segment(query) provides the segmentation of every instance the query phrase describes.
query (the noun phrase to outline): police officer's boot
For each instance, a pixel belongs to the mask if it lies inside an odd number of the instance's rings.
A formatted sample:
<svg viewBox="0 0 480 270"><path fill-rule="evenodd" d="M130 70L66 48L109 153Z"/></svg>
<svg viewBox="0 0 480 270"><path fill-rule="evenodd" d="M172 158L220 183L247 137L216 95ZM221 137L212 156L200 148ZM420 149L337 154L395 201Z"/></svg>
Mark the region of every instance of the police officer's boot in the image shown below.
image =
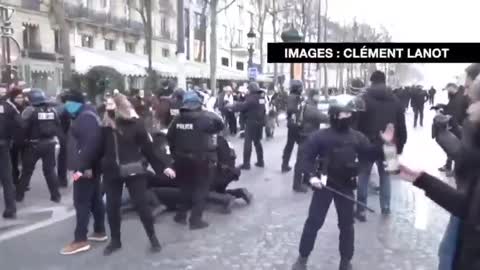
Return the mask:
<svg viewBox="0 0 480 270"><path fill-rule="evenodd" d="M260 168L264 168L265 164L264 166L264 161L257 161L259 162L255 163L255 166Z"/></svg>
<svg viewBox="0 0 480 270"><path fill-rule="evenodd" d="M292 168L287 164L286 163L282 163L281 169L282 173L285 173L291 171Z"/></svg>
<svg viewBox="0 0 480 270"><path fill-rule="evenodd" d="M242 164L239 168L242 170L250 170L251 169L251 165L249 164Z"/></svg>
<svg viewBox="0 0 480 270"><path fill-rule="evenodd" d="M149 237L151 245L150 251L154 253L156 253L160 252L162 248L156 235L154 235Z"/></svg>
<svg viewBox="0 0 480 270"><path fill-rule="evenodd" d="M178 211L174 217L174 221L179 224L183 225L187 225L187 212L182 211Z"/></svg>
<svg viewBox="0 0 480 270"><path fill-rule="evenodd" d="M350 261L348 260L343 260L343 258L340 262L339 270L352 270L353 268L353 267Z"/></svg>
<svg viewBox="0 0 480 270"><path fill-rule="evenodd" d="M292 270L307 270L307 264L308 258L306 257L299 256L294 264L293 263Z"/></svg>
<svg viewBox="0 0 480 270"><path fill-rule="evenodd" d="M189 225L190 230L197 230L206 228L210 225L208 223L202 220L197 220L193 221L190 221L190 227Z"/></svg>

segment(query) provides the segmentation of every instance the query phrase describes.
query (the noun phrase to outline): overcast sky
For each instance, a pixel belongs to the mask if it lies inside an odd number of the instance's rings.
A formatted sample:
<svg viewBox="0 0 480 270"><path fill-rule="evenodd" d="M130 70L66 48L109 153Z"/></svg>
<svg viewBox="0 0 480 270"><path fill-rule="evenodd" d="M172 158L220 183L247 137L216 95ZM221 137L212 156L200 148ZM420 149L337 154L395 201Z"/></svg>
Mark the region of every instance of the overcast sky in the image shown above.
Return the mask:
<svg viewBox="0 0 480 270"><path fill-rule="evenodd" d="M329 0L329 16L336 21L350 23L355 16L359 22L365 22L378 26L383 25L389 30L395 42L480 42L479 20L480 0ZM463 72L465 65L461 64L455 64L449 65L445 64L437 65L432 64L421 66L424 72L426 83L436 80L448 81L453 76Z"/></svg>

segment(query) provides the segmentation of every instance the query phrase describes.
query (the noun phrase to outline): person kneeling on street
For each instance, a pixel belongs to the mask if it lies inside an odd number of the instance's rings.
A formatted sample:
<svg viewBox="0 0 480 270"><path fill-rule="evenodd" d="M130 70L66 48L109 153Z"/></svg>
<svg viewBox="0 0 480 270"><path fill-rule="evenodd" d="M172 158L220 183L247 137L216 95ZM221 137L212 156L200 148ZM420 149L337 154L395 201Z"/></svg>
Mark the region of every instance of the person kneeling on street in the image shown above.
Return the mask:
<svg viewBox="0 0 480 270"><path fill-rule="evenodd" d="M157 174L163 173L170 178L175 178L175 173L166 162L163 162L154 154L152 140L128 99L123 95L119 94L107 102L107 112L104 117L104 124L102 166L106 193L107 215L111 232L111 241L104 251L104 255L109 255L121 248L120 230L121 214L120 209L123 186L126 185L130 196L150 241L152 252L159 252L162 248L155 234L153 214L147 200L147 169L144 161L145 157Z"/></svg>

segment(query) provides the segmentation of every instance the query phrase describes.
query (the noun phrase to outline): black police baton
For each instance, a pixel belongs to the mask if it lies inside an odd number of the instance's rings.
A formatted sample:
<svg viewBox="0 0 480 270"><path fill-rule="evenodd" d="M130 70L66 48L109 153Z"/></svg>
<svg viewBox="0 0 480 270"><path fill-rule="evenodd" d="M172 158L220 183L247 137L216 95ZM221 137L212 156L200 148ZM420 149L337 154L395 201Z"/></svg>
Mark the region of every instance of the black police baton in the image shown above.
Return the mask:
<svg viewBox="0 0 480 270"><path fill-rule="evenodd" d="M322 188L324 188L346 199L358 205L363 207L370 212L375 213L375 211L371 208L366 205L366 204L359 201L354 198L347 195L331 187L324 185L322 185Z"/></svg>

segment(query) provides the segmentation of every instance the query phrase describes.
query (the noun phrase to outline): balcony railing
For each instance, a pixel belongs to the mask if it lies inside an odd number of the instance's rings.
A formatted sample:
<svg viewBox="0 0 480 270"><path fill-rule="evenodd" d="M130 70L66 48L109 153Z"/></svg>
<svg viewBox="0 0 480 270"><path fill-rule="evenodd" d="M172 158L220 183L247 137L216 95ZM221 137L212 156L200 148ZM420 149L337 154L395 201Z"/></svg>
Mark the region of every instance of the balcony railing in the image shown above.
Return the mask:
<svg viewBox="0 0 480 270"><path fill-rule="evenodd" d="M113 16L108 12L104 12L91 9L84 6L74 5L65 3L65 7L66 17L72 20L80 20L89 23L97 25L108 26L108 27L132 33L143 33L143 23L137 21L129 20L122 18Z"/></svg>

